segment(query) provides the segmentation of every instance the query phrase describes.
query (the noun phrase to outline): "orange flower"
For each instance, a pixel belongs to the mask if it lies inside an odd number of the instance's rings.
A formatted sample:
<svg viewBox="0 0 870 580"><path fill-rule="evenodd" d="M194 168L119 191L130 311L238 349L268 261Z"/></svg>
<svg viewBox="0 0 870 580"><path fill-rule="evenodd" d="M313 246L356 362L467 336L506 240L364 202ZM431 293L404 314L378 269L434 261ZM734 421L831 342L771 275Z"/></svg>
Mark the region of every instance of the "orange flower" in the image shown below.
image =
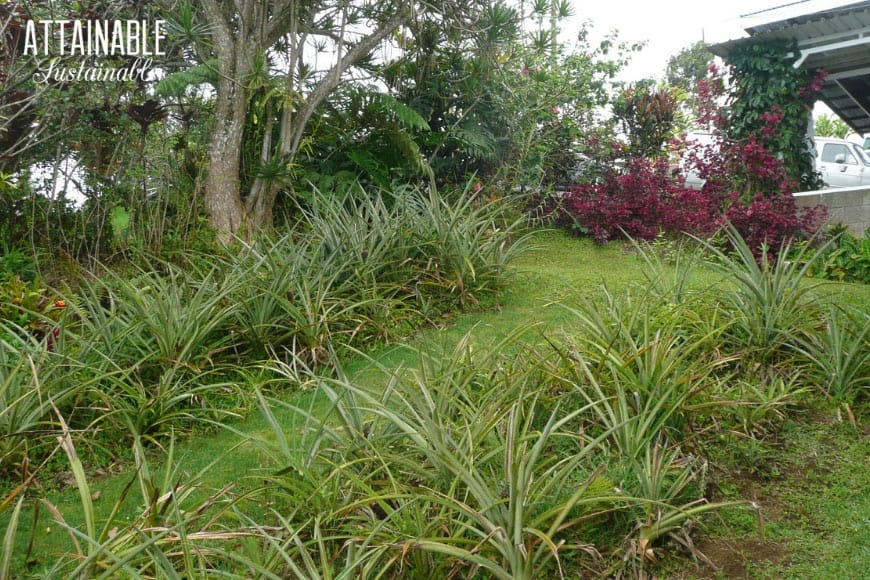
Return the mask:
<svg viewBox="0 0 870 580"><path fill-rule="evenodd" d="M66 302L63 300L58 299L54 303L54 307L57 308L61 309L66 307Z"/></svg>

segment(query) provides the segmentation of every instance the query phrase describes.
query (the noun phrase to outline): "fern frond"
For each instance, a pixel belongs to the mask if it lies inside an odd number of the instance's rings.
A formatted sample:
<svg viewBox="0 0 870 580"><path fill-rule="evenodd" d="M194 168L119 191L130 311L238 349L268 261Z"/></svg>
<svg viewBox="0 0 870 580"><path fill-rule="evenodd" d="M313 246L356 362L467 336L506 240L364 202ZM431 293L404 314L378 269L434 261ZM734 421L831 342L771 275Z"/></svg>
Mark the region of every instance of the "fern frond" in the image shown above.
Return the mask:
<svg viewBox="0 0 870 580"><path fill-rule="evenodd" d="M201 85L207 83L216 85L218 79L217 70L219 63L218 59L212 59L203 64L197 65L185 70L172 73L168 75L157 83L155 90L156 95L164 98L182 96L186 91L188 87Z"/></svg>
<svg viewBox="0 0 870 580"><path fill-rule="evenodd" d="M417 111L401 102L392 96L384 93L375 93L371 95L370 106L375 110L388 117L395 119L401 126L409 128L424 131L430 131L428 123Z"/></svg>
<svg viewBox="0 0 870 580"><path fill-rule="evenodd" d="M455 128L450 135L453 140L457 141L463 151L469 154L479 157L491 157L495 152L495 137L490 131L483 127L466 125Z"/></svg>
<svg viewBox="0 0 870 580"><path fill-rule="evenodd" d="M424 160L419 147L417 143L408 132L404 131L396 125L389 133L389 137L397 151L399 151L408 164L419 172L424 170Z"/></svg>

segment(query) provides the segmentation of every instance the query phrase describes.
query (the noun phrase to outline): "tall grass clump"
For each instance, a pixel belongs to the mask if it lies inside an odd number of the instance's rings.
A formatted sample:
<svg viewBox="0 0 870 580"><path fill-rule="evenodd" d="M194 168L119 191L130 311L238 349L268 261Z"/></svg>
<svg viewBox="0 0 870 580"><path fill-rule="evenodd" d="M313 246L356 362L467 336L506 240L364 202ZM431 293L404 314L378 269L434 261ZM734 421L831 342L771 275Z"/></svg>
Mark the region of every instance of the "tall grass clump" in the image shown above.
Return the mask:
<svg viewBox="0 0 870 580"><path fill-rule="evenodd" d="M213 364L219 354L231 347L228 323L237 305L229 300L227 288L221 284L219 272L214 268L203 271L182 267L166 262L157 262L158 269L146 270L139 268L123 274L108 271L99 278L83 281L76 295L71 295L68 301L76 317L77 324L68 330L74 334L76 343L98 365L99 359L109 356L117 367L136 366L140 375L157 374L165 368L200 370Z"/></svg>
<svg viewBox="0 0 870 580"><path fill-rule="evenodd" d="M798 338L789 346L808 363L809 373L814 383L825 396L839 405L843 405L853 426L857 426L852 406L857 402L866 401L870 386L870 314L853 308L845 308L830 306L827 310L824 326L817 331Z"/></svg>
<svg viewBox="0 0 870 580"><path fill-rule="evenodd" d="M198 473L188 473L177 456L173 439L169 441L165 452L156 458L144 458L114 501L108 513L96 509L93 481L88 477L74 437L62 416L58 415L59 430L58 445L69 466L79 500L74 510L63 511L44 497L37 501L50 515L50 524L64 536L59 544L63 550L53 561L44 562L41 572L45 577L86 578L198 577L203 575L220 573L235 577L280 577L237 553L239 542L257 533L237 524L240 519L232 515L240 500L231 485L213 491L202 485L201 478L225 457L218 457ZM13 536L30 522L22 519L23 512L17 504L9 519L3 564L9 568L29 559L32 540L27 553L11 554Z"/></svg>
<svg viewBox="0 0 870 580"><path fill-rule="evenodd" d="M426 191L414 190L399 198L400 205L407 208L418 244L418 258L423 274L421 281L422 286L437 295L446 294L455 298L460 306L476 303L481 294L490 293L499 288L504 281L506 264L524 250L531 234L521 232L524 222L523 218L507 219L509 208L506 201L486 201L481 196L471 193L469 186L452 200L439 195L433 187Z"/></svg>
<svg viewBox="0 0 870 580"><path fill-rule="evenodd" d="M243 248L242 257L230 256L231 277L237 281L241 309L237 316L245 341L259 353L287 349L313 363L322 362L330 348L340 350L342 345L361 345L372 340L388 340L420 323L413 295L415 274L410 258L412 243L406 217L395 208L388 208L378 196L364 195L337 197L316 195L290 234L273 241L263 240Z"/></svg>
<svg viewBox="0 0 870 580"><path fill-rule="evenodd" d="M629 242L644 263L643 275L647 291L663 302L678 305L697 297L701 292L695 286L694 278L703 257L703 247L690 239L673 240L663 239L652 242L629 238Z"/></svg>
<svg viewBox="0 0 870 580"><path fill-rule="evenodd" d="M578 418L588 407L565 409L538 388L547 378L535 362L535 355L511 359L500 354L506 342L489 351L475 352L465 340L454 351L421 361L421 368L387 372L387 388L380 394L354 385L345 378L308 377L331 402L336 422L308 416L311 432L306 456L287 458L291 463L274 482L297 511L305 511L303 521L333 521L337 549L367 550L378 558L377 570L408 573L418 578L468 574L479 568L498 578L536 578L560 569L560 560L569 552L595 553L593 548L570 541L570 531L606 505L613 486L605 482L588 459L600 441L587 441L575 431ZM307 512L328 489L331 498L329 514ZM312 478L308 474L319 471L326 477ZM334 478L334 484L315 483Z"/></svg>
<svg viewBox="0 0 870 580"><path fill-rule="evenodd" d="M726 326L709 319L703 320L696 309L707 306L701 296L683 294L673 295L674 303L663 300L661 285L633 286L617 296L605 289L600 296L582 297L573 304L564 305L569 314L564 337L553 344L561 354L565 365L564 376L574 393L586 401L603 400L594 409L598 424L611 432L610 442L617 454L636 460L661 436L672 443L680 443L700 407L708 401L709 390L718 382L720 373L734 359L717 353L712 349L719 341ZM679 287L685 287L683 280L678 280Z"/></svg>
<svg viewBox="0 0 870 580"><path fill-rule="evenodd" d="M813 285L806 282L807 274L811 269L818 254L810 255L805 248L785 259L790 254L788 246L780 251L778 257L763 248L760 256L756 257L751 248L734 227L729 225L724 232L730 250L722 249L709 242L702 242L711 257L710 266L723 276L722 290L718 296L724 313L732 322L726 336L735 348L754 352L759 360L768 360L783 353L784 345L819 322L820 314L813 299Z"/></svg>
<svg viewBox="0 0 870 580"><path fill-rule="evenodd" d="M337 281L340 287L350 285L388 283L402 286L411 282L414 276L411 261L415 244L411 236L412 228L407 210L399 203L387 204L385 198L389 192L368 192L362 190L340 197L315 195L310 205L302 210L303 228L312 241L313 259L317 264L338 258L342 261L332 268L340 272Z"/></svg>
<svg viewBox="0 0 870 580"><path fill-rule="evenodd" d="M11 338L21 334L6 333L7 339L0 339L0 475L24 482L54 446L54 437L58 430L52 419L51 412L52 405L66 406L81 389L63 355L47 350L44 341Z"/></svg>
<svg viewBox="0 0 870 580"><path fill-rule="evenodd" d="M65 294L66 314L62 330L63 341L58 347L73 363L76 379L84 386L67 418L73 429L99 435L91 438L106 445L109 454L116 454L120 448L130 449L135 442L161 443L174 429L187 430L243 408L246 396L236 386L239 371L233 364L234 336L231 325L236 304L230 300L228 291L216 269L187 269L165 262L158 262L159 271L134 270L125 275L109 272L98 278L82 280L76 292Z"/></svg>
<svg viewBox="0 0 870 580"><path fill-rule="evenodd" d="M93 370L81 357L68 330L71 317L68 312L61 314L58 320L33 312L45 329L43 337L37 337L29 330L7 321L0 321L0 475L22 482L21 492L33 480L56 449L56 438L59 432L55 409L74 415L83 404L87 392L99 383L102 374Z"/></svg>
<svg viewBox="0 0 870 580"><path fill-rule="evenodd" d="M316 242L318 260L329 260L340 254L345 273L339 279L368 287L386 282L389 290L397 290L415 299L419 308L426 308L430 300L438 312L457 306L473 305L484 296L496 292L504 282L506 264L526 248L530 233L522 233L524 222L519 216L511 218L509 205L502 201L488 201L468 188L460 192L444 194L432 188L404 187L392 191L360 192L340 198L318 195L303 214L304 228Z"/></svg>
<svg viewBox="0 0 870 580"><path fill-rule="evenodd" d="M338 346L353 320L353 310L360 305L353 297L340 291L338 279L341 274L341 255L336 255L331 262L319 262L314 259L314 241L308 238L297 240L289 235L274 241L262 241L255 246L244 247L240 256L234 256L225 261L226 284L231 288L230 298L237 307L232 316L233 324L232 331L236 337L240 357L261 360L284 349L313 363L322 362L331 345Z"/></svg>
<svg viewBox="0 0 870 580"><path fill-rule="evenodd" d="M286 236L228 248L217 260L234 289L233 300L238 306L235 318L243 348L250 349L256 357L287 350L313 364L325 362L328 351L395 339L456 306L474 305L482 298L495 295L508 275L504 266L524 248L529 234L520 235L521 220L507 220L507 207L496 202L486 203L467 193L448 200L435 191L409 188L394 192L351 192L339 197L316 193Z"/></svg>

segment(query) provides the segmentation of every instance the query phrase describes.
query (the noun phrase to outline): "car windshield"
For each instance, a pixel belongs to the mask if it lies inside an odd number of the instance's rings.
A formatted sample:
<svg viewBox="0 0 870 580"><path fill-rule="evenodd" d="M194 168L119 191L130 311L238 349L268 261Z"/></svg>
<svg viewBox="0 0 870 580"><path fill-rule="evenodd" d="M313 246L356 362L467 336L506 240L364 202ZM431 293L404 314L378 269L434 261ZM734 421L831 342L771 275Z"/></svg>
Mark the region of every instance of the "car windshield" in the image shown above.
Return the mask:
<svg viewBox="0 0 870 580"><path fill-rule="evenodd" d="M858 146L853 148L858 156L860 158L864 165L870 165L870 157L866 151L860 147Z"/></svg>

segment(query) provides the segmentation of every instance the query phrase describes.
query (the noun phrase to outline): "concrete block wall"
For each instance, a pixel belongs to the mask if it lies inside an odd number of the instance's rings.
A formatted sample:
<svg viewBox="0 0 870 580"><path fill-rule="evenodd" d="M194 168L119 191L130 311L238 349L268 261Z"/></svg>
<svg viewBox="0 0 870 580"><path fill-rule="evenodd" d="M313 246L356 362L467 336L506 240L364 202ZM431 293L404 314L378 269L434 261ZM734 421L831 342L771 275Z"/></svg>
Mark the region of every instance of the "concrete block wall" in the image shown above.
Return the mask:
<svg viewBox="0 0 870 580"><path fill-rule="evenodd" d="M870 187L862 186L863 187L829 189L797 193L793 194L798 207L813 207L821 204L827 206L829 214L829 223L839 223L847 226L852 234L859 236L863 236L865 230L870 227Z"/></svg>

